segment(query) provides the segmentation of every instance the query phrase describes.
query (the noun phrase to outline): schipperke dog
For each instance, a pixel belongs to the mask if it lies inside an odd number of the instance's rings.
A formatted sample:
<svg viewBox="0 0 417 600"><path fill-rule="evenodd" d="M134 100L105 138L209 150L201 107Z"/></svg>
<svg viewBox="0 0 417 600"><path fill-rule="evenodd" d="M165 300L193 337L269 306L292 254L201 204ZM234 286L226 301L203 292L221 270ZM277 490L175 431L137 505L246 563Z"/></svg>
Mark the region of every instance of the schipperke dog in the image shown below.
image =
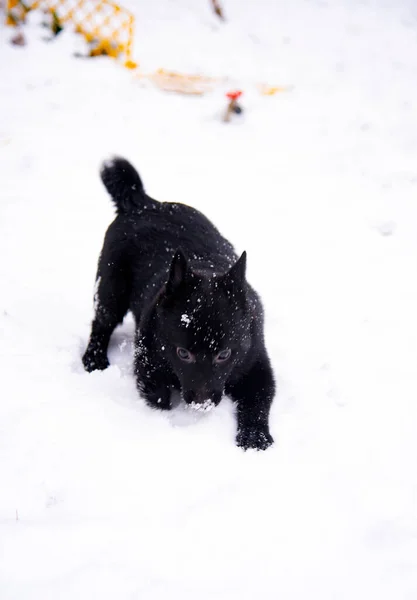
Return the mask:
<svg viewBox="0 0 417 600"><path fill-rule="evenodd" d="M107 230L98 265L95 301L95 314L88 346L83 357L83 363L87 372L108 367L107 349L112 332L129 310L133 313L136 325L134 368L140 393L152 408L171 410L171 392L178 390L186 404L197 410L207 410L219 404L224 393L230 396L237 406L237 445L244 448L265 449L273 443L269 430L269 413L275 390L274 377L264 342L262 305L259 298L245 279L246 252L238 259L232 246L206 217L195 209L183 204L159 202L146 195L140 176L132 165L121 157L103 163L101 178L116 207L117 215Z"/></svg>

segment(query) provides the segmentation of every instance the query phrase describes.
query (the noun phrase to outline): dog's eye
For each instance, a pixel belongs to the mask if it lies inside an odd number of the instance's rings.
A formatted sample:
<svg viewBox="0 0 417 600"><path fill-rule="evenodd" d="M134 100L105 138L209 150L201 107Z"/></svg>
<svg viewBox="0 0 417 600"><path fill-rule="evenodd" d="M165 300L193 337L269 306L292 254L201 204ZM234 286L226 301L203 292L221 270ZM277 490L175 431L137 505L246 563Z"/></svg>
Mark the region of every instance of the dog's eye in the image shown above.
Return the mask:
<svg viewBox="0 0 417 600"><path fill-rule="evenodd" d="M215 358L215 362L220 363L227 361L230 357L231 355L231 351L229 348L218 353L216 357Z"/></svg>
<svg viewBox="0 0 417 600"><path fill-rule="evenodd" d="M192 362L193 360L193 356L188 350L184 348L178 347L177 350L177 354L180 359L185 362Z"/></svg>

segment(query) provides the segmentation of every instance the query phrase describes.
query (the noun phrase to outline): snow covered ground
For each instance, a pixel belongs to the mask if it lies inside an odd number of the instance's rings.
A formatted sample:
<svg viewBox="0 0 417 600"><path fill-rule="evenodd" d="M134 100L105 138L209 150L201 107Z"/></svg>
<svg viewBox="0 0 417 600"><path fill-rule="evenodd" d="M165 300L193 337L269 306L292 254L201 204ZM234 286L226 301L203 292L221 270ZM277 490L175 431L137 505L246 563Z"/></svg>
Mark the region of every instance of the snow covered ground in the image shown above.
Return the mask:
<svg viewBox="0 0 417 600"><path fill-rule="evenodd" d="M137 16L135 54L145 71L160 67L232 77L244 90L245 116L226 126L219 118L225 103L223 88L199 99L170 95L144 84L109 59L85 60L73 58L74 38L65 32L49 45L41 40L46 33L34 24L27 28L28 47L9 46L10 30L0 30L0 600L68 599L215 600L415 600L417 596L417 115L417 12L413 0L223 1L228 22L218 22L204 0L123 1ZM266 336L279 386L270 421L276 445L265 453L243 452L234 446L235 424L232 405L225 399L215 412L194 417L180 407L168 415L150 411L137 395L131 369L133 325L130 319L115 333L110 352L111 367L103 373L85 374L79 361L89 333L96 262L105 229L112 217L112 206L98 178L99 161L115 152L130 158L139 169L149 193L162 200L183 201L203 210L248 258L249 278L263 296L267 315ZM265 99L256 90L257 81L293 86L292 91Z"/></svg>

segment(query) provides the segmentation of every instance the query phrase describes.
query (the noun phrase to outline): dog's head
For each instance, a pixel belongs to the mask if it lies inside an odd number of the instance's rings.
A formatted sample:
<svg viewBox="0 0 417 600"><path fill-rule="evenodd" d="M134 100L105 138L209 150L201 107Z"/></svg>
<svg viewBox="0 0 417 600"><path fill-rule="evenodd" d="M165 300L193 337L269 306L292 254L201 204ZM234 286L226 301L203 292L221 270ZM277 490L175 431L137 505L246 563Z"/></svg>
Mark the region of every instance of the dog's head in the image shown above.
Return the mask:
<svg viewBox="0 0 417 600"><path fill-rule="evenodd" d="M225 275L217 276L191 269L182 253L178 251L175 255L171 265L168 280L161 293L157 303L157 317L158 339L162 341L161 349L181 384L183 398L187 404L198 410L208 410L219 403L222 397L225 385L233 369L245 356L251 345L251 327L245 275L246 265L246 253L244 253Z"/></svg>

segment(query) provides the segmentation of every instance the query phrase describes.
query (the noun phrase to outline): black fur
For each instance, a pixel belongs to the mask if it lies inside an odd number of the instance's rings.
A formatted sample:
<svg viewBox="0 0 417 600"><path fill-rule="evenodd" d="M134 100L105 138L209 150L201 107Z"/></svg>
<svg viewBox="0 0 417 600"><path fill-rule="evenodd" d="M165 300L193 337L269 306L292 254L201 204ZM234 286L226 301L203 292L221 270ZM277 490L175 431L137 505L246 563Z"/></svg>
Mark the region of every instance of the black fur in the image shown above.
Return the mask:
<svg viewBox="0 0 417 600"><path fill-rule="evenodd" d="M245 279L246 252L238 260L232 246L203 214L186 205L174 203L160 203L146 195L140 177L132 165L124 159L118 158L103 165L101 177L116 206L117 216L107 231L98 266L95 316L88 346L82 360L86 370L104 369L108 366L107 349L111 334L130 309L137 324L135 360L135 371L140 392L151 407L170 410L172 392L179 389L186 404L196 408L205 409L218 404L225 392L237 404L237 444L245 448L265 449L273 442L268 425L270 407L275 391L274 379L263 336L263 312L260 299Z"/></svg>

